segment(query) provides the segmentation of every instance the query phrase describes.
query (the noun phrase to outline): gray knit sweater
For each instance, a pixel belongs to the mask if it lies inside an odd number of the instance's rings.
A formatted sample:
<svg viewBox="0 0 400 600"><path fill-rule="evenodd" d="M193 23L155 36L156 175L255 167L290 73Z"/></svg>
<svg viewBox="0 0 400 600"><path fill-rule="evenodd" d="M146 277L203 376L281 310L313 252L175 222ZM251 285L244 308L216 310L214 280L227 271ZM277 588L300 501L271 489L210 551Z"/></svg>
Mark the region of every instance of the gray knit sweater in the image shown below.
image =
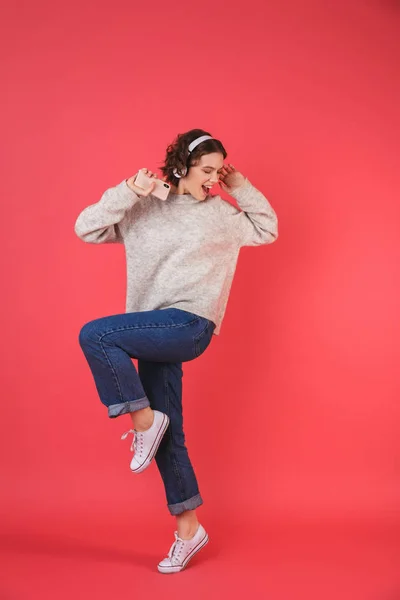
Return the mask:
<svg viewBox="0 0 400 600"><path fill-rule="evenodd" d="M219 335L241 246L257 246L274 242L278 238L277 216L266 197L246 179L244 183L229 194L237 200L240 210L217 195L210 195L204 200L197 200L191 194L179 195L170 193L165 202L151 195L147 197L139 196L128 187L125 179L117 185L106 190L98 202L84 208L76 220L75 232L81 240L91 243L124 243L127 265L127 284L126 313L175 307L207 318L217 324L213 334Z"/></svg>

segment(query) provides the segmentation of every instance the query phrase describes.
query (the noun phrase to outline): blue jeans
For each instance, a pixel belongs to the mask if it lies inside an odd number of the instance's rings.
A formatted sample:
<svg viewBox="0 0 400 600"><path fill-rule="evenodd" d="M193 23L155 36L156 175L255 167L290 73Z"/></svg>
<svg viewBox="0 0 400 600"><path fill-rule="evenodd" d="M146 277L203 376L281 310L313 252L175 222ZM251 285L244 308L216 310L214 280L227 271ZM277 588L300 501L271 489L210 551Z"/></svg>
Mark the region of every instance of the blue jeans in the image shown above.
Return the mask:
<svg viewBox="0 0 400 600"><path fill-rule="evenodd" d="M169 512L174 515L196 508L203 504L195 474L186 449L183 427L182 394L182 362L193 360L201 355L209 345L216 325L212 321L187 311L175 308L119 314L96 319L85 324L79 334L79 342L91 370L101 402L107 407L109 417L113 418L148 407L166 413L170 418L170 423L156 454L155 459L164 484ZM131 359L138 359L138 372Z"/></svg>

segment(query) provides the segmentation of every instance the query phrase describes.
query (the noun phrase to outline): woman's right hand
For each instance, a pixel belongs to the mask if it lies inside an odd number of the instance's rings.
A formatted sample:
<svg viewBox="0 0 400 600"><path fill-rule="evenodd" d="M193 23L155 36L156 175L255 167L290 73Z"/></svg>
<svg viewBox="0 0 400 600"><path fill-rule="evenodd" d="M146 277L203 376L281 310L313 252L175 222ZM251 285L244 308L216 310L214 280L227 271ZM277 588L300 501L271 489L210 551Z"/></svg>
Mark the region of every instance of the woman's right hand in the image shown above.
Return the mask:
<svg viewBox="0 0 400 600"><path fill-rule="evenodd" d="M128 187L132 190L138 195L146 197L152 193L155 187L156 182L152 182L149 188L145 189L138 186L134 183L138 174L137 172L136 174L126 180ZM148 176L157 179L157 174L151 172L148 168L143 168L139 170L142 171Z"/></svg>

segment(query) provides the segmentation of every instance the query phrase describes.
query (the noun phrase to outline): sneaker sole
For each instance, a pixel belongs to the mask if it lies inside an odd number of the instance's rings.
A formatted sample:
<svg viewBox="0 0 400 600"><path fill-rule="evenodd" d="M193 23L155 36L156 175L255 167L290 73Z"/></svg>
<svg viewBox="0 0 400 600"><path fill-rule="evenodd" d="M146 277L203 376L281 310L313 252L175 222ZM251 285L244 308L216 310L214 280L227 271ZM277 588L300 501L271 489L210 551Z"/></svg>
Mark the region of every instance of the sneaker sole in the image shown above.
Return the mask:
<svg viewBox="0 0 400 600"><path fill-rule="evenodd" d="M135 473L139 473L146 469L151 463L156 453L170 421L169 417L164 413L163 422L153 443L152 449L146 458L143 464L135 469L131 469L131 472Z"/></svg>
<svg viewBox="0 0 400 600"><path fill-rule="evenodd" d="M193 557L198 552L208 543L209 539L208 534L206 534L196 547L192 551L185 559L182 564L183 565L178 565L174 567L166 567L158 565L158 572L165 574L174 573L182 571Z"/></svg>

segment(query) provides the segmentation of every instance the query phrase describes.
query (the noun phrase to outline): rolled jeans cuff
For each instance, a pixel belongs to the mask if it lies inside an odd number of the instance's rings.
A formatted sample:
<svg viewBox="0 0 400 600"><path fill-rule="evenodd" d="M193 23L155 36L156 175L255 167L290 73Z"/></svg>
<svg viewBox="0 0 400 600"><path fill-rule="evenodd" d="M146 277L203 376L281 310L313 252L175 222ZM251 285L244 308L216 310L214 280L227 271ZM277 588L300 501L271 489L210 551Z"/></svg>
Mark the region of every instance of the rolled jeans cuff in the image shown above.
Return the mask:
<svg viewBox="0 0 400 600"><path fill-rule="evenodd" d="M171 515L178 515L187 510L193 510L203 504L203 501L200 494L198 494L183 502L174 504L168 504L168 508Z"/></svg>
<svg viewBox="0 0 400 600"><path fill-rule="evenodd" d="M124 402L123 403L113 404L108 406L108 414L109 418L114 418L119 416L123 414L130 413L150 406L150 402L146 395L145 397L136 400Z"/></svg>

